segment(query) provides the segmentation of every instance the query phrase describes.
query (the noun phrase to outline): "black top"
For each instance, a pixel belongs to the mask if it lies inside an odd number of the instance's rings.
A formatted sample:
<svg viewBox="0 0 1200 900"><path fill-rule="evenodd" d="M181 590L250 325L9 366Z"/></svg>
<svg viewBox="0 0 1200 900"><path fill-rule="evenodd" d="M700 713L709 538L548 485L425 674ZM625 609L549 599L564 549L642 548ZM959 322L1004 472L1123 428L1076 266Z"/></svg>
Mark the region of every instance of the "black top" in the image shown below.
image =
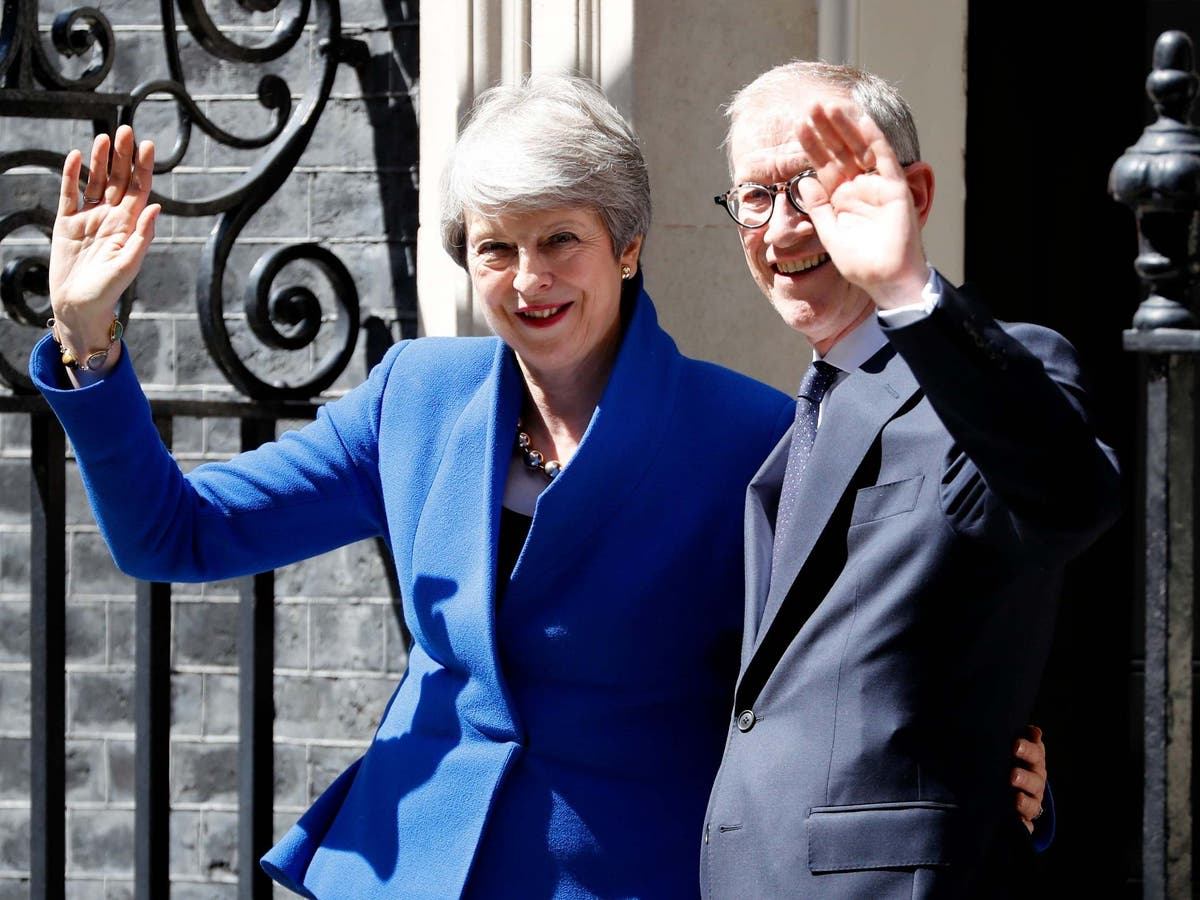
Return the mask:
<svg viewBox="0 0 1200 900"><path fill-rule="evenodd" d="M499 538L496 576L497 596L497 606L502 601L506 586L511 576L532 524L532 517L502 506Z"/></svg>

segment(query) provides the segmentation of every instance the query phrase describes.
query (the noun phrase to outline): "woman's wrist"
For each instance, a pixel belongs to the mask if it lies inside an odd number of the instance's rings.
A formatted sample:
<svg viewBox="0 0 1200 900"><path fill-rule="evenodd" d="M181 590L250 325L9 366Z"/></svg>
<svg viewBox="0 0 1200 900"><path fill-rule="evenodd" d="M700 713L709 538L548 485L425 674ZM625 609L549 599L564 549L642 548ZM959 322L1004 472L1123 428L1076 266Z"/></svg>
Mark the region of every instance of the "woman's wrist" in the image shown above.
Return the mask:
<svg viewBox="0 0 1200 900"><path fill-rule="evenodd" d="M104 377L119 361L123 326L119 319L114 316L106 323L102 333L93 322L86 328L68 328L61 319L51 318L46 322L59 349L61 361L72 383L76 386L82 386Z"/></svg>

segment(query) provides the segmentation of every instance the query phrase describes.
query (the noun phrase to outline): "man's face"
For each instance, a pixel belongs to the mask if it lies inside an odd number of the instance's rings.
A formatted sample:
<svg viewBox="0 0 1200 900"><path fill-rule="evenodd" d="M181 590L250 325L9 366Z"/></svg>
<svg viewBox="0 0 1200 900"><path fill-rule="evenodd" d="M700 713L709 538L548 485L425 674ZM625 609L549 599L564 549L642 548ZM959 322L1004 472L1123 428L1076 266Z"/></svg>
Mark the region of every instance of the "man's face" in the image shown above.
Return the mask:
<svg viewBox="0 0 1200 900"><path fill-rule="evenodd" d="M738 226L746 261L754 280L791 329L801 332L822 354L873 311L873 303L867 294L844 279L831 262L809 218L795 209L782 192L775 197L773 214L765 226L753 229ZM790 108L754 110L740 117L731 135L731 156L735 184L754 182L767 185L785 181L810 166L808 156L796 138L796 131L809 102L815 99L846 100L845 94L814 84L799 92Z"/></svg>

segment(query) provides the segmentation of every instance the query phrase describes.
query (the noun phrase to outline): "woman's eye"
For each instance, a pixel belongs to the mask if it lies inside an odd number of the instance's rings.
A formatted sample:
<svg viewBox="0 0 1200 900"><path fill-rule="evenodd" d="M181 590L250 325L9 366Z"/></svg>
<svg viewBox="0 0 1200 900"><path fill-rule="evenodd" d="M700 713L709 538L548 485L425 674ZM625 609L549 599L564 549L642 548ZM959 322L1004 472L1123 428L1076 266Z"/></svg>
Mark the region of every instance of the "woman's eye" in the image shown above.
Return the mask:
<svg viewBox="0 0 1200 900"><path fill-rule="evenodd" d="M549 243L554 244L564 244L573 242L578 239L573 233L567 232L562 232L554 235L549 239Z"/></svg>
<svg viewBox="0 0 1200 900"><path fill-rule="evenodd" d="M480 255L494 255L502 252L507 248L504 244L497 242L485 242L478 247L476 252Z"/></svg>

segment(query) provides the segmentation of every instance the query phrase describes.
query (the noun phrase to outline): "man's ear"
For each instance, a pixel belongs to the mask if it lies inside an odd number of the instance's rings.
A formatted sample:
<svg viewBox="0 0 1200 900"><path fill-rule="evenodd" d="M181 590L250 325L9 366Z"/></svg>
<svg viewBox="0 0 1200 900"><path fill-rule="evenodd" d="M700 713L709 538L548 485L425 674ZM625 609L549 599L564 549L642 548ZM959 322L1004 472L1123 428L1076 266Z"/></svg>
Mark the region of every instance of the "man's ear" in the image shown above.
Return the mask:
<svg viewBox="0 0 1200 900"><path fill-rule="evenodd" d="M920 225L924 227L932 208L935 184L932 167L925 161L917 161L904 168L906 180L910 188Z"/></svg>

